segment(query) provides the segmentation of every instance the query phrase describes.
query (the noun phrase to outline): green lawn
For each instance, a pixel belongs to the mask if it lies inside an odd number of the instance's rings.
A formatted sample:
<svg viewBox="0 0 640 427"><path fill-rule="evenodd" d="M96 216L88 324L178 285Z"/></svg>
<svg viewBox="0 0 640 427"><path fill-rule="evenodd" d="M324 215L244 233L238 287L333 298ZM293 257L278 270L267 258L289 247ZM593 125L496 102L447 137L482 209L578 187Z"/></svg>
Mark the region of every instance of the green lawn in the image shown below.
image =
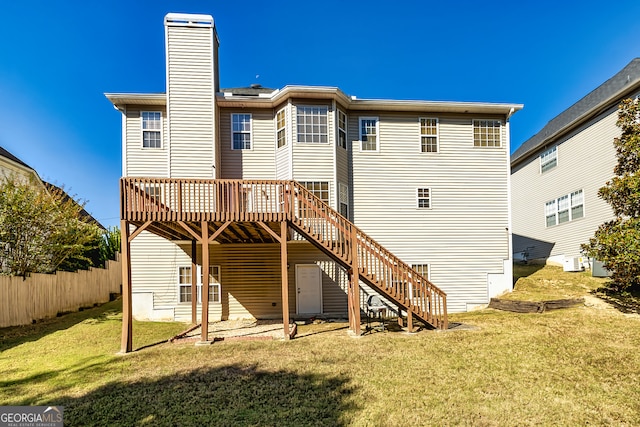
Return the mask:
<svg viewBox="0 0 640 427"><path fill-rule="evenodd" d="M300 337L291 341L228 341L198 348L192 344L161 343L186 327L182 323L134 323L134 348L141 349L127 356L118 356L121 322L119 301L28 327L0 329L0 405L64 405L66 426L180 425L332 426L343 425L378 426L467 425L474 426L581 425L640 425L640 317L595 305L537 314L519 314L489 310L450 315L451 321L475 327L445 332L425 331L411 335L398 332L376 333L360 338L349 337L342 324L330 323L300 327ZM563 273L561 268L546 267L535 271L517 271L521 276L511 297L525 299L552 299L587 295L605 281L579 273Z"/></svg>

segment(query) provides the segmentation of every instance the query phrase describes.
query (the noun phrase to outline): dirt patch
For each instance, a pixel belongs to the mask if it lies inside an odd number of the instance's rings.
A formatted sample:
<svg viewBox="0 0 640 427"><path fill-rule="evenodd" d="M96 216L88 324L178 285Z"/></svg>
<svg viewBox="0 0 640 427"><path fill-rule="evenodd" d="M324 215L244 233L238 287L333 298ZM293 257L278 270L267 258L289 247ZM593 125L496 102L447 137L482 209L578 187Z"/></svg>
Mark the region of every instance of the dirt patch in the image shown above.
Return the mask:
<svg viewBox="0 0 640 427"><path fill-rule="evenodd" d="M284 324L278 320L267 320L241 319L239 320L228 320L209 323L208 332L208 340L212 342L226 340L284 340ZM188 330L172 339L172 343L177 343L196 342L201 340L201 327L197 326ZM290 330L294 329L296 324L290 324Z"/></svg>

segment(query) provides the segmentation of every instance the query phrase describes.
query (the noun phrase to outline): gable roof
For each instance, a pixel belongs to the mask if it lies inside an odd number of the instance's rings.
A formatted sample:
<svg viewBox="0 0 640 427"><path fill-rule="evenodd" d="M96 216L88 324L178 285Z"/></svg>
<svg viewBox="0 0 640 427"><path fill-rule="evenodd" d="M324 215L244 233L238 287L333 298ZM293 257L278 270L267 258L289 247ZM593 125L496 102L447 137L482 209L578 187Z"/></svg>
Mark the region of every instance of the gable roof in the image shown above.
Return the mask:
<svg viewBox="0 0 640 427"><path fill-rule="evenodd" d="M640 58L635 58L619 72L560 114L551 120L536 134L521 145L511 156L511 167L523 161L531 154L552 141L558 136L567 132L614 105L633 91L640 88Z"/></svg>
<svg viewBox="0 0 640 427"><path fill-rule="evenodd" d="M29 169L35 172L35 170L18 158L2 147L0 145L0 156L10 160L15 163L19 165Z"/></svg>
<svg viewBox="0 0 640 427"><path fill-rule="evenodd" d="M45 187L50 193L57 192L61 195L64 202L69 201L73 202L77 206L81 208L79 212L79 219L85 222L90 224L94 224L102 230L106 230L106 228L88 212L74 199L62 188L55 185L49 182L43 181Z"/></svg>

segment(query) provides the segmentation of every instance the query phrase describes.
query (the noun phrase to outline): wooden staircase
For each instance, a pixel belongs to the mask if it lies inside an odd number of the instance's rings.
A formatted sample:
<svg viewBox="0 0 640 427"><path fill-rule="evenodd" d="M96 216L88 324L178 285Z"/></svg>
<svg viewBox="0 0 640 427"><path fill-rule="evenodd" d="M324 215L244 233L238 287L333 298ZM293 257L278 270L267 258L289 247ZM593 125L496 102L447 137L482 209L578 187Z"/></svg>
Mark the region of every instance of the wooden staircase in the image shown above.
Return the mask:
<svg viewBox="0 0 640 427"><path fill-rule="evenodd" d="M299 183L292 181L289 192L285 192L285 197L290 197L290 201L283 203L290 206L289 224L299 233L332 258L350 270L357 269L361 280L382 295L418 318L435 328L446 329L448 325L445 293L366 234L352 223L314 195Z"/></svg>
<svg viewBox="0 0 640 427"><path fill-rule="evenodd" d="M427 279L378 243L296 181L252 180L220 180L128 177L121 179L121 219L140 227L136 234L145 229L168 239L180 240L196 238L201 231L200 223L218 228L213 238L244 241L274 241L280 224L286 222L294 230L347 269L351 276L364 282L377 292L406 312L409 326L413 315L434 328L444 329L448 328L446 294ZM350 318L357 312L359 318L359 293L357 285L349 288ZM234 225L239 229L226 238L224 231L233 231ZM251 230L247 228L247 224L258 225Z"/></svg>

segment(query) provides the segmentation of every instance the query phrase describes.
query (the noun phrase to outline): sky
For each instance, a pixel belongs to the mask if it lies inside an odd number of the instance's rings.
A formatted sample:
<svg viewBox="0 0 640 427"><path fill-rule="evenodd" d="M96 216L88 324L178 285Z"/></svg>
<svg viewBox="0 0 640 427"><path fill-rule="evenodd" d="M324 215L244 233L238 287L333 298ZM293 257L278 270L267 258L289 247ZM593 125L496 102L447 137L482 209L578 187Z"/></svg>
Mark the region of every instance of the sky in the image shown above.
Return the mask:
<svg viewBox="0 0 640 427"><path fill-rule="evenodd" d="M281 88L287 85L317 85L338 87L347 94L367 99L411 99L441 101L469 101L525 104L511 119L511 152L540 130L545 124L622 69L640 53L640 0L613 1L438 1L422 0L369 1L326 0L319 2L242 0L126 0L80 1L23 0L3 2L0 35L0 145L37 170L42 179L64 187L71 195L86 203L86 209L105 226L119 225L118 181L121 175L121 116L103 94L165 92L164 16L170 12L212 14L220 41L220 87L239 87L257 83L270 88Z"/></svg>

